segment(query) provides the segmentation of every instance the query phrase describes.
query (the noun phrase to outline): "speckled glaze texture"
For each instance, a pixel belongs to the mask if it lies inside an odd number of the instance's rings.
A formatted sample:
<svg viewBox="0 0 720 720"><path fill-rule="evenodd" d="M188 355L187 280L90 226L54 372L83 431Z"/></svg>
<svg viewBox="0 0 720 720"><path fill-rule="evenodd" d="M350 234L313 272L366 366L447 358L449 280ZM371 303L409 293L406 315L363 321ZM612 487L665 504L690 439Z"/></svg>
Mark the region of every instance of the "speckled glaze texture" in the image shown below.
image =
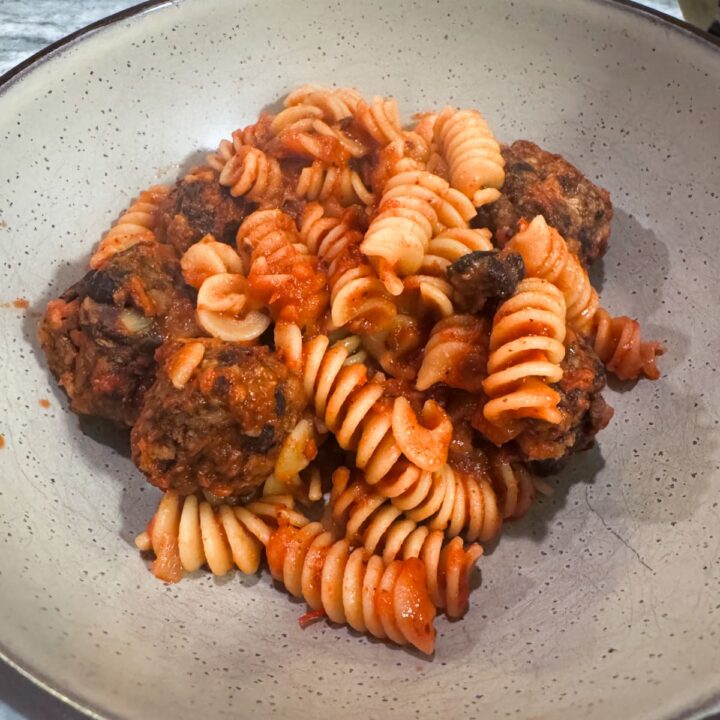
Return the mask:
<svg viewBox="0 0 720 720"><path fill-rule="evenodd" d="M0 94L0 302L27 297L30 308L0 307L0 431L6 442L0 453L0 648L11 660L80 704L112 718L253 718L520 717L653 719L696 715L720 693L720 492L719 451L720 265L717 252L720 221L720 52L707 42L632 10L596 0L517 2L235 2L205 0L170 5L98 31L17 78ZM155 581L131 542L150 517L158 496L130 463L125 435L68 413L63 395L51 381L36 341L37 318L47 302L82 274L93 242L141 188L173 176L291 87L308 80L359 86L364 92L394 94L408 113L449 103L481 108L502 140L530 138L564 155L610 190L617 210L610 250L597 275L608 308L642 318L647 335L667 344L660 383L639 382L632 393L609 393L617 415L597 446L552 481L555 497L538 501L525 520L508 526L500 543L481 561L482 585L471 597L471 611L459 624L442 620L433 661L320 623L301 631L296 620L304 607L273 588L267 576L218 580L202 573L170 588Z"/></svg>

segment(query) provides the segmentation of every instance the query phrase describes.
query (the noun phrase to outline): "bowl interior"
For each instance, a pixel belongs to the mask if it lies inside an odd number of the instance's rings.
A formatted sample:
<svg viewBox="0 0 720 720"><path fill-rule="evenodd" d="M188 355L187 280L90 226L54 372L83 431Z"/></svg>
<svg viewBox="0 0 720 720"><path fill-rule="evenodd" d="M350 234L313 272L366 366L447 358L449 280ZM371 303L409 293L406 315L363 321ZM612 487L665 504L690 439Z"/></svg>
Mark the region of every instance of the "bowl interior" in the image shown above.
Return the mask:
<svg viewBox="0 0 720 720"><path fill-rule="evenodd" d="M0 93L0 281L2 485L0 489L0 649L28 672L86 706L113 717L318 717L435 716L651 718L689 714L720 692L720 538L718 534L718 357L720 350L717 229L720 225L720 52L709 43L630 8L599 1L478 2L234 2L180 2L122 21L65 48L19 77ZM131 542L154 510L158 495L131 465L124 434L67 412L64 397L49 377L36 340L37 320L47 301L78 278L99 235L142 187L170 179L291 88L305 81L356 86L367 94L394 94L406 115L449 103L480 108L502 141L527 138L565 156L612 193L616 215L609 253L595 275L606 307L641 319L646 333L665 342L661 381L607 392L617 415L596 446L551 481L555 495L538 501L524 521L507 526L502 541L481 560L482 580L461 623L441 621L433 661L320 623L302 631L296 622L304 607L273 588L267 576L214 578L200 574L169 588L153 579ZM13 307L16 298L28 298L29 309Z"/></svg>

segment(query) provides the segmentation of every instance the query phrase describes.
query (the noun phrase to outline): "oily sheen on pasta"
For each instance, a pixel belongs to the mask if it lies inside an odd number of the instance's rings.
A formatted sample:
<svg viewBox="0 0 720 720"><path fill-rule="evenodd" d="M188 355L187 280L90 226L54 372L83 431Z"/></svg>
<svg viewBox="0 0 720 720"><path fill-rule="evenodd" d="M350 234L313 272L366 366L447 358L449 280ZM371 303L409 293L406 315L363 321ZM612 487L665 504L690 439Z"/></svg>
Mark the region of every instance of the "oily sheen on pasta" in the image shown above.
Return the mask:
<svg viewBox="0 0 720 720"><path fill-rule="evenodd" d="M453 107L403 108L391 97L308 83L288 93L275 113L261 112L256 122L233 130L200 165L169 186L152 186L137 197L101 239L84 277L49 305L39 333L51 370L69 396L72 409L131 426L132 459L162 494L156 512L136 541L158 580L174 583L205 568L215 575L259 573L262 568L309 608L299 621L303 629L320 618L432 655L437 611L455 619L469 612L484 544L497 538L505 524L520 519L549 487L534 471L559 466L591 444L613 415L602 395L607 370L623 380L659 377L660 343L643 340L637 320L608 314L590 280L587 263L604 252L612 212L607 195L562 158L525 141L502 146L487 122L494 108ZM542 213L572 206L572 237L564 238ZM595 200L586 216L563 178L574 177ZM543 168L541 189L523 171L518 152ZM581 257L575 254L587 237L603 238Z"/></svg>

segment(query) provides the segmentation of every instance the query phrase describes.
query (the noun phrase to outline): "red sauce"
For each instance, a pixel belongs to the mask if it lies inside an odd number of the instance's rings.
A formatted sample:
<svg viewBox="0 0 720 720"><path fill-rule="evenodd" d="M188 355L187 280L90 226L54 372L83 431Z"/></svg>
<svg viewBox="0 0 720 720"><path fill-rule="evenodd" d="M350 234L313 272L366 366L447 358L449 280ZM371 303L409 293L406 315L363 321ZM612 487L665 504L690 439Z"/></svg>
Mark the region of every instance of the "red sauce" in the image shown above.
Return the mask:
<svg viewBox="0 0 720 720"><path fill-rule="evenodd" d="M46 409L50 408L51 404L49 400L45 398L41 398L39 401L40 406Z"/></svg>
<svg viewBox="0 0 720 720"><path fill-rule="evenodd" d="M15 308L21 309L25 309L29 307L29 302L27 299L23 298L18 298L13 301L12 304Z"/></svg>
<svg viewBox="0 0 720 720"><path fill-rule="evenodd" d="M5 444L5 440L3 435L0 435L0 449L4 448Z"/></svg>

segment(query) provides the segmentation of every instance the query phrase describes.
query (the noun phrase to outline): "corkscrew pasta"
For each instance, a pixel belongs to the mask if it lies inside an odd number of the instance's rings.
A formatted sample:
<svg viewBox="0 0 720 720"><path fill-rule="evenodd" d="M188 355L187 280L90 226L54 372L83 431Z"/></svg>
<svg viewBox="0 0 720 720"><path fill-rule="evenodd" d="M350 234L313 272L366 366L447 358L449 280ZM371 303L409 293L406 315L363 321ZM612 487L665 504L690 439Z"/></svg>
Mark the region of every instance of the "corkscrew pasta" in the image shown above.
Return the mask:
<svg viewBox="0 0 720 720"><path fill-rule="evenodd" d="M563 294L551 283L543 279L528 278L520 283L514 296L501 305L494 317L487 365L488 375L483 382L483 389L490 399L484 407L485 419L500 425L509 425L514 419L535 418L556 424L562 420L562 413L557 407L560 397L549 385L562 379L563 371L560 365L565 354L564 340L566 330L565 321L566 309Z"/></svg>
<svg viewBox="0 0 720 720"><path fill-rule="evenodd" d="M542 216L536 216L529 224L525 223L508 244L508 249L517 252L522 256L528 274L554 282L563 292L567 305L567 321L569 326L593 339L595 352L606 365L607 369L623 380L636 379L642 374L651 379L656 379L660 376L654 358L663 351L659 342L642 342L639 323L627 317L612 318L604 309L599 307L599 298L589 279L587 272L576 255L569 249L566 242L556 230L548 225Z"/></svg>
<svg viewBox="0 0 720 720"><path fill-rule="evenodd" d="M475 206L481 206L497 199L504 181L504 160L500 151L500 147L481 114L474 110L456 110L448 106L440 114L433 124L433 137L447 163L452 186L459 190L472 200Z"/></svg>
<svg viewBox="0 0 720 720"><path fill-rule="evenodd" d="M605 243L609 229L596 227L612 210L593 206L593 215L566 185L580 173L531 143L501 146L478 109L448 107L417 113L407 124L394 97L364 96L356 89L305 84L288 94L277 112L261 112L256 122L237 129L175 186L154 186L143 192L107 233L90 260L90 272L50 305L39 336L75 407L105 409L109 399L139 410L131 416L133 460L164 494L136 547L153 556L152 573L168 583L206 567L213 575L260 572L261 566L310 608L300 625L320 617L431 655L437 610L454 619L469 613L472 572L486 544L530 510L538 492L549 492L535 474L589 446L613 414L601 396L607 370L622 380L657 379L661 343L643 340L637 320L607 313L589 276L587 242Z"/></svg>
<svg viewBox="0 0 720 720"><path fill-rule="evenodd" d="M419 525L380 495L375 494L370 487L360 479L351 480L350 469L342 467L333 472L333 486L329 504L333 520L351 542L361 544L371 555L380 552L385 563L389 563L399 557L405 559L419 556L426 566L429 593L437 608L444 608L451 619L461 617L467 611L469 594L469 576L477 560L482 554L482 549L477 543L464 547L462 541L456 537L445 544L443 532L436 530L432 531L425 525Z"/></svg>
<svg viewBox="0 0 720 720"><path fill-rule="evenodd" d="M107 232L90 261L90 266L95 269L99 268L106 260L117 253L122 252L139 243L152 243L162 239L156 234L163 201L167 199L171 189L167 186L159 185L154 186L143 192L135 202L124 212L111 229Z"/></svg>

